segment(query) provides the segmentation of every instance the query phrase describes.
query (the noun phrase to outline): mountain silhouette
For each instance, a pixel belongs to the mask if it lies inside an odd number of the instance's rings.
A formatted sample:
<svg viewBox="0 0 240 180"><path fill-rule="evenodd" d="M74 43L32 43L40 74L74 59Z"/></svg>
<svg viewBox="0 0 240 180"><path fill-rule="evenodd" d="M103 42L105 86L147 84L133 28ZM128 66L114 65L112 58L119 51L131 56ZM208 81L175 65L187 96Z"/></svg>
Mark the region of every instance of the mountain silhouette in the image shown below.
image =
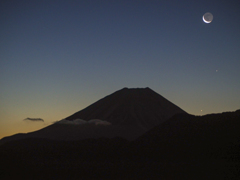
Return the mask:
<svg viewBox="0 0 240 180"><path fill-rule="evenodd" d="M186 112L149 88L124 88L103 98L82 110L58 122L37 131L25 134L18 134L8 137L3 138L0 143L3 143L8 141L29 138L44 138L56 140L78 140L90 138L103 138L101 137L109 138L120 137L129 140L133 140L140 136L152 128L162 123L174 115L180 113L186 114Z"/></svg>
<svg viewBox="0 0 240 180"><path fill-rule="evenodd" d="M184 111L154 91L147 87L148 88L124 88L96 102L84 109L66 118L66 120L82 119L86 120L97 119L105 120L109 122L114 125L120 125L118 124L127 125L131 125L135 126L137 125L147 130L163 122L175 114L180 113L186 113Z"/></svg>
<svg viewBox="0 0 240 180"><path fill-rule="evenodd" d="M133 141L128 141L122 138L111 138L86 139L78 141L58 141L40 138L31 138L8 142L0 146L0 157L2 165L0 179L87 179L164 179L168 180L189 179L232 179L239 180L240 138L240 110L233 112L228 112L198 116L187 114L176 114L169 119L151 129Z"/></svg>
<svg viewBox="0 0 240 180"><path fill-rule="evenodd" d="M188 114L177 114L163 123L157 126L150 130L146 133L135 140L134 144L136 149L141 149L140 154L145 154L145 158L152 159L171 159L175 161L190 160L190 161L198 159L209 158L213 159L220 158L227 159L230 155L232 159L236 155L237 155L235 160L240 157L240 148L239 144L240 140L240 110L233 112L227 112L216 114L210 114L202 116L196 116Z"/></svg>

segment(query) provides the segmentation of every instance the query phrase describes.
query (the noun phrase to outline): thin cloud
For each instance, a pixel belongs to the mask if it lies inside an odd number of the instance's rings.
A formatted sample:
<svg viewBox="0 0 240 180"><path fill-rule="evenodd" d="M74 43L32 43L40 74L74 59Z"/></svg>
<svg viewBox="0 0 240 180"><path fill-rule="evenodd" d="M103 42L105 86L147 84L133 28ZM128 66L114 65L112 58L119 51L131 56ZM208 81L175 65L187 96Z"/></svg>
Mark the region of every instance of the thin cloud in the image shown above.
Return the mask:
<svg viewBox="0 0 240 180"><path fill-rule="evenodd" d="M105 121L98 119L93 119L89 121L88 122L88 123L92 123L96 125L111 125L111 123L107 121Z"/></svg>
<svg viewBox="0 0 240 180"><path fill-rule="evenodd" d="M44 122L44 120L40 118L25 118L24 121L31 121L35 122L40 121Z"/></svg>

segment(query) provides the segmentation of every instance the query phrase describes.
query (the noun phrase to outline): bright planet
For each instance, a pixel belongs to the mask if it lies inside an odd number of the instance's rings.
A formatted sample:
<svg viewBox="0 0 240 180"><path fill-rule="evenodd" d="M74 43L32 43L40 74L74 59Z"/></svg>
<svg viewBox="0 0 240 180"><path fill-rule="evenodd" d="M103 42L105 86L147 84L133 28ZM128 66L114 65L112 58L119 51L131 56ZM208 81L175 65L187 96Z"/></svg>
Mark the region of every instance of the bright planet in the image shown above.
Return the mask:
<svg viewBox="0 0 240 180"><path fill-rule="evenodd" d="M210 13L208 12L204 14L202 18L205 23L211 23L213 19L213 15Z"/></svg>

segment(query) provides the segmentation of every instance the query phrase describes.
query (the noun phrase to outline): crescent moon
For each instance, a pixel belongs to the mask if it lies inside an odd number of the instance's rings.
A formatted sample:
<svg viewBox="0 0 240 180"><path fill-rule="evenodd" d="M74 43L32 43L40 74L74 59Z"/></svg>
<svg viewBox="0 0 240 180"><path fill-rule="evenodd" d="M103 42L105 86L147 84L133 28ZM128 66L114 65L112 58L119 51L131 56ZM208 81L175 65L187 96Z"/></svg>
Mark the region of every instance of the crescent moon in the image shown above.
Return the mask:
<svg viewBox="0 0 240 180"><path fill-rule="evenodd" d="M205 23L211 23L211 21L209 21L205 20L204 15L202 18Z"/></svg>
<svg viewBox="0 0 240 180"><path fill-rule="evenodd" d="M213 19L213 15L210 13L208 12L204 14L202 18L205 23L211 23Z"/></svg>

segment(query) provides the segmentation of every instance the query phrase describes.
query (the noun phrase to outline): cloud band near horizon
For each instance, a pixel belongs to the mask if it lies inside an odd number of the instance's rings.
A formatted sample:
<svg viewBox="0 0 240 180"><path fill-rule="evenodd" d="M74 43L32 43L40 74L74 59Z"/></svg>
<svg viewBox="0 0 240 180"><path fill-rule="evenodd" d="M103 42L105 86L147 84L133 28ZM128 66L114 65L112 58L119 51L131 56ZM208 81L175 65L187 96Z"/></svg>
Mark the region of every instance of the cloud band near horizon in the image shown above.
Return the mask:
<svg viewBox="0 0 240 180"><path fill-rule="evenodd" d="M25 118L24 120L32 121L35 122L40 121L44 122L44 120L40 118Z"/></svg>

